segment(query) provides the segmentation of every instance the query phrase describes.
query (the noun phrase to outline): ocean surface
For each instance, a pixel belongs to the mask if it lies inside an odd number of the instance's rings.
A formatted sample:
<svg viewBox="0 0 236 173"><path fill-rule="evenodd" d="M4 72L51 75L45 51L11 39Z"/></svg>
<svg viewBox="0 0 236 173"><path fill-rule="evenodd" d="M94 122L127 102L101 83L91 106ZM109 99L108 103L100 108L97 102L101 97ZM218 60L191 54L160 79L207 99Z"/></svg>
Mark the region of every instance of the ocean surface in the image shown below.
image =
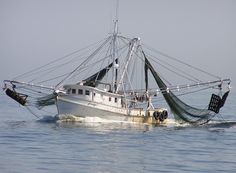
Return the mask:
<svg viewBox="0 0 236 173"><path fill-rule="evenodd" d="M54 172L59 173L73 173L77 172L86 173L125 173L168 172L226 173L236 173L236 93L231 92L226 104L216 122L212 122L206 125L198 126L182 125L175 122L172 116L166 125L158 126L120 122L114 122L102 121L98 119L89 119L82 123L68 123L56 122L47 117L40 120L35 117L1 92L0 99L0 173L50 173Z"/></svg>

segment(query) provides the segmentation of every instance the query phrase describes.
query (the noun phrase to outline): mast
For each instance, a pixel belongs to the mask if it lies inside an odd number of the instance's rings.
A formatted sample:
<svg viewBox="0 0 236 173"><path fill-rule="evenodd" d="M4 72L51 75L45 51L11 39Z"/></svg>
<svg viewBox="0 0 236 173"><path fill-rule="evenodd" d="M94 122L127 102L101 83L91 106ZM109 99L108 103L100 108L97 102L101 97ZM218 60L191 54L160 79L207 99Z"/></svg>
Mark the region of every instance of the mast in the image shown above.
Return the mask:
<svg viewBox="0 0 236 173"><path fill-rule="evenodd" d="M139 47L140 38L133 38L130 42L130 46L128 54L126 63L122 72L122 74L117 87L115 92L117 93L120 87L121 83L123 83L124 77L127 72L128 67L131 59L133 56L135 49L135 47L136 49L138 45Z"/></svg>
<svg viewBox="0 0 236 173"><path fill-rule="evenodd" d="M118 66L119 66L118 63L118 58L116 58L116 43L118 32L118 14L119 4L119 0L117 0L116 5L116 16L114 22L113 38L112 39L112 53L113 67L113 71L112 88L112 92L114 93L116 91L117 87Z"/></svg>
<svg viewBox="0 0 236 173"><path fill-rule="evenodd" d="M145 62L144 66L145 74L145 87L147 93L148 90L148 71L147 60L145 56ZM142 51L143 55L145 55L143 49Z"/></svg>

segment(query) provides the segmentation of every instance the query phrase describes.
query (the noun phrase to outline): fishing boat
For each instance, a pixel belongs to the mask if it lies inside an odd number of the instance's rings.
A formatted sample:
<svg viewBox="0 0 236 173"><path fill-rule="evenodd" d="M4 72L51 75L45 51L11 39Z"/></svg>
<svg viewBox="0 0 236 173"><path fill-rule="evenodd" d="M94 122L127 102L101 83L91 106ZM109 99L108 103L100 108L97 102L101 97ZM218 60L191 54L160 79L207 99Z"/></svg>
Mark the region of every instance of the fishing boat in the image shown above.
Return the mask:
<svg viewBox="0 0 236 173"><path fill-rule="evenodd" d="M4 80L4 90L6 94L21 105L27 108L32 113L36 115L35 110L42 111L51 106L56 106L57 112L57 117L62 118L70 119L89 117L98 117L104 119L120 121L128 121L141 123L160 124L165 122L171 113L177 121L193 124L202 124L206 123L216 116L224 105L230 89L230 79L223 79L173 57L149 47L142 43L139 37L133 38L129 38L122 35L118 32L118 18L114 22L114 29L112 34L100 41L55 60L35 69L18 76L10 80ZM215 92L210 94L210 99L207 105L202 109L191 106L180 99L181 96L211 89ZM164 77L166 73L160 73L161 68L173 73L172 77L177 76L188 81L184 84L173 84ZM162 107L157 103L162 100L165 100L169 107L168 109ZM180 64L194 71L198 74L190 73L182 67L178 67ZM195 76L205 76L215 79L205 81ZM166 60L174 61L175 65L168 62ZM153 53L158 54L156 57Z"/></svg>

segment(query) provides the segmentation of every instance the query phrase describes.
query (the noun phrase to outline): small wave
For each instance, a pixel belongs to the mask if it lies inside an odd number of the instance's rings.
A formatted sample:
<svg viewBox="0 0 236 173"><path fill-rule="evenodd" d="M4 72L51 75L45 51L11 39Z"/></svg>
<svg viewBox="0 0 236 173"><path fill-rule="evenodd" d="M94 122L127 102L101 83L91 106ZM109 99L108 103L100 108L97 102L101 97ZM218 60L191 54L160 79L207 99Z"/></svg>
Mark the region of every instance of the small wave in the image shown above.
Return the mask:
<svg viewBox="0 0 236 173"><path fill-rule="evenodd" d="M236 121L212 121L207 124L205 126L209 127L224 128L236 128Z"/></svg>
<svg viewBox="0 0 236 173"><path fill-rule="evenodd" d="M42 116L44 117L37 121L47 123L80 123L93 124L94 126L94 123L101 124L117 123L128 124L141 124L139 123L128 121L122 121L106 119L98 117L80 117L70 114L59 114L61 115L51 116ZM198 125L198 126L187 123L181 123L175 120L176 119L169 118L168 120L167 118L163 124L160 124L160 126L170 127L178 127L182 128L189 127L197 127L216 128L236 128L236 121L210 121L209 123L202 125ZM150 124L148 124L144 123L144 124L148 125L152 125Z"/></svg>
<svg viewBox="0 0 236 173"><path fill-rule="evenodd" d="M49 123L56 123L58 119L58 117L56 116L52 116L47 115L43 116L40 120L39 118L38 122Z"/></svg>
<svg viewBox="0 0 236 173"><path fill-rule="evenodd" d="M3 123L3 127L6 128L15 128L24 127L26 125L26 121L6 121L4 125Z"/></svg>

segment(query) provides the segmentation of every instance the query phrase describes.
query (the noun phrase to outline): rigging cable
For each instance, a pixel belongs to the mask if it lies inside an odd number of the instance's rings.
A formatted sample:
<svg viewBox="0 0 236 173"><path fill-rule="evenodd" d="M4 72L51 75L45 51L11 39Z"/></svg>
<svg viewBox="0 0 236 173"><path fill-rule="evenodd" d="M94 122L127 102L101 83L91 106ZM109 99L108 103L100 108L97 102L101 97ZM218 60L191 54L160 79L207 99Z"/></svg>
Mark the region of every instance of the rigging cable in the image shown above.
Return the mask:
<svg viewBox="0 0 236 173"><path fill-rule="evenodd" d="M154 62L158 64L169 71L179 76L184 78L193 82L196 82L196 80L194 80L179 73L169 68L165 65L161 63L154 60L153 58L149 57L150 59L154 61Z"/></svg>
<svg viewBox="0 0 236 173"><path fill-rule="evenodd" d="M159 76L167 83L170 85L172 84L168 81L168 80L164 78L162 74L159 72L158 71ZM143 62L145 63L143 64L146 64L143 58L144 57L139 56L136 52L134 52L139 59Z"/></svg>
<svg viewBox="0 0 236 173"><path fill-rule="evenodd" d="M91 44L85 47L75 51L71 53L67 54L66 55L55 60L51 61L44 65L37 68L31 70L15 77L15 78L12 79L15 80L16 80L28 74L32 74L32 72L39 70L47 66L52 64L53 63L64 59L78 52L88 48L89 47L90 47L103 41L103 40L107 40L107 38L106 38L104 39L103 39L94 43Z"/></svg>
<svg viewBox="0 0 236 173"><path fill-rule="evenodd" d="M71 72L68 74L70 75L68 75L54 87L58 88L57 87L59 86L68 78L75 72L83 65L87 62L92 58L93 58L96 53L100 50L101 50L102 47L106 44L107 44L108 40L109 42L110 37L108 37L108 39L104 41L102 45L97 48L90 56L77 67Z"/></svg>
<svg viewBox="0 0 236 173"><path fill-rule="evenodd" d="M77 61L82 59L78 59L78 57L80 57L84 54L85 54L84 52L81 56L81 54L74 57L68 61L64 63L56 65L47 69L43 70L38 72L39 71L36 71L29 76L33 76L35 74L39 74L41 72L45 72L40 75L36 77L30 81L28 82L32 82L39 79L40 78L45 76L46 75L47 75L52 72L59 69L61 67L65 67L65 65L70 64L72 62L76 63L75 62L76 60L74 59L77 59ZM81 58L84 59L88 57L86 57ZM64 76L62 75L61 75L59 76ZM55 78L57 78L56 76Z"/></svg>
<svg viewBox="0 0 236 173"><path fill-rule="evenodd" d="M185 65L196 70L206 74L212 77L216 78L221 79L220 77L205 71L199 68L184 62L185 61L182 61L176 58L164 53L153 48L145 44L145 47L151 51L155 52L159 54L175 61Z"/></svg>
<svg viewBox="0 0 236 173"><path fill-rule="evenodd" d="M181 75L183 77L186 79L190 79L188 77L184 77L184 74L185 75L189 76L189 77L194 79L195 81L193 82L198 82L196 81L201 82L201 80L191 75L180 69L173 65L172 65L165 61L160 59L161 58L158 58L150 54L147 53L145 54L156 59L158 59L158 61L160 61L164 63L165 64L166 64L172 68L176 69L176 70L181 72L183 75L183 76ZM152 60L155 62L158 62L154 60ZM189 80L194 81L192 79Z"/></svg>

